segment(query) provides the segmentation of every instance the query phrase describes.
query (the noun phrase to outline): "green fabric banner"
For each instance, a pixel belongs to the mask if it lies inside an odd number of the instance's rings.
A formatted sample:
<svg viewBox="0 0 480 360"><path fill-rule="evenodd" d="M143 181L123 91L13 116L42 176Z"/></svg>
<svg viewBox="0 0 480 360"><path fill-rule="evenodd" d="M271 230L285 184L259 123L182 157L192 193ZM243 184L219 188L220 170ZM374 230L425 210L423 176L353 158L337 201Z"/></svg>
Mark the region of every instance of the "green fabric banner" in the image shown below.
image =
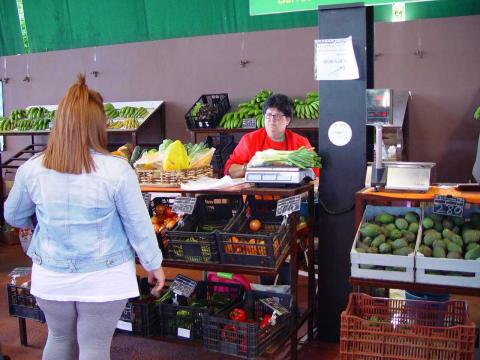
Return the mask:
<svg viewBox="0 0 480 360"><path fill-rule="evenodd" d="M16 0L0 0L0 56L4 56L24 53L20 24L17 9ZM2 65L2 76L3 74L3 63Z"/></svg>

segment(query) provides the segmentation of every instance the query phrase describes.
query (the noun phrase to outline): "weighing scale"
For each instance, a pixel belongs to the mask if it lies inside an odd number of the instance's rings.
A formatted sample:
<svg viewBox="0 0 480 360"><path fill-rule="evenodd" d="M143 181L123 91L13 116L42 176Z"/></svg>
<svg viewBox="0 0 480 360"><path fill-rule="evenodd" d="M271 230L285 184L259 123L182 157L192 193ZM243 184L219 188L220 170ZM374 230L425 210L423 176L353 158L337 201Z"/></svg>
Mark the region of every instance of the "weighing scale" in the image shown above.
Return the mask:
<svg viewBox="0 0 480 360"><path fill-rule="evenodd" d="M430 172L436 163L424 162L408 162L382 161L382 151L383 147L382 136L382 127L393 123L393 104L392 106L393 93L392 89L366 89L366 124L375 127L375 160L371 167L367 167L366 186L371 186L376 189L381 188L386 190L403 191L418 191L423 192L428 191L430 184Z"/></svg>
<svg viewBox="0 0 480 360"><path fill-rule="evenodd" d="M296 186L304 184L305 182L315 178L315 176L312 169L301 169L297 167L281 166L263 166L261 167L248 167L245 176L245 181L249 183L255 183L256 186L283 187Z"/></svg>

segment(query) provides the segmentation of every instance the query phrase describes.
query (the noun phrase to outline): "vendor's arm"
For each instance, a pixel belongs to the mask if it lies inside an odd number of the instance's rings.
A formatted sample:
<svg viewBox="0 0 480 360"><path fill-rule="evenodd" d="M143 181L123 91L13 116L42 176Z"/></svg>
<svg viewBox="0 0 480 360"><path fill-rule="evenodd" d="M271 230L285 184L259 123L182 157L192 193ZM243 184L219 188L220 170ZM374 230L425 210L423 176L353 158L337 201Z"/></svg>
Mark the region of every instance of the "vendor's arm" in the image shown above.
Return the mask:
<svg viewBox="0 0 480 360"><path fill-rule="evenodd" d="M233 152L230 156L225 165L224 170L225 175L229 175L233 178L240 178L245 176L246 165L247 165L257 150L254 139L252 139L251 132L250 134L246 134L241 138L239 143L236 147Z"/></svg>

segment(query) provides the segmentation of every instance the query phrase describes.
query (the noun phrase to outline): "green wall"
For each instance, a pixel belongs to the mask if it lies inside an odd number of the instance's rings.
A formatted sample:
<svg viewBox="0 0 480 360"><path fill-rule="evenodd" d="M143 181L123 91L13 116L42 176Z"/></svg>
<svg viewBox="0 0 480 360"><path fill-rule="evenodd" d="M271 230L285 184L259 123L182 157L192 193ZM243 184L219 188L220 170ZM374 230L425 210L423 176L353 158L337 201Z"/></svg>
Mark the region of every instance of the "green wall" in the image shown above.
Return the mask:
<svg viewBox="0 0 480 360"><path fill-rule="evenodd" d="M31 52L38 52L163 39L185 37L303 27L317 26L317 11L309 11L260 16L249 16L249 0L184 0L178 1L166 0L23 0L25 19ZM480 14L480 0L439 0L427 2L407 4L407 19L470 15ZM16 9L15 0L0 0L0 56L24 53ZM390 21L391 13L391 5L375 6L375 21Z"/></svg>

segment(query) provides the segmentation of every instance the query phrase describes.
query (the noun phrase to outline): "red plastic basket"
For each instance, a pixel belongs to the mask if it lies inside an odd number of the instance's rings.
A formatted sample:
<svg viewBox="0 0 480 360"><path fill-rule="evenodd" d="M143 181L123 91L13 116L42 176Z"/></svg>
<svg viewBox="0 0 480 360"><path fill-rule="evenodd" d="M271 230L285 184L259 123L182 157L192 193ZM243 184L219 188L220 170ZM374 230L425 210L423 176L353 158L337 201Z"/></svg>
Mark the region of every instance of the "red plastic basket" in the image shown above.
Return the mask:
<svg viewBox="0 0 480 360"><path fill-rule="evenodd" d="M375 298L361 293L351 293L347 309L341 313L340 354L340 360L353 359L375 359L430 360L434 359L443 360L474 360L475 326L469 319L466 303L462 301L437 302Z"/></svg>

